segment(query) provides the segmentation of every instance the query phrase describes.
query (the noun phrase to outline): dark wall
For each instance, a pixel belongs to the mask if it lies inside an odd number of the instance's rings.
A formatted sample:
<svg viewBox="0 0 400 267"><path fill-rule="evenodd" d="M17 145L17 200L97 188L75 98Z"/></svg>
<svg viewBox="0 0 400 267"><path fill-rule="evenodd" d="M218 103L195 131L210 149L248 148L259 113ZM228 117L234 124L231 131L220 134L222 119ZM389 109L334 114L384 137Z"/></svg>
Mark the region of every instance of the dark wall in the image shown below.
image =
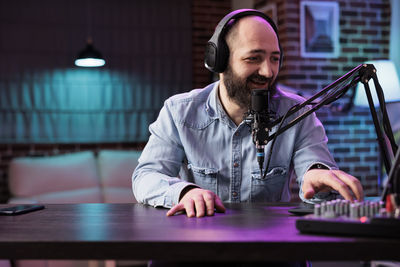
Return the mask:
<svg viewBox="0 0 400 267"><path fill-rule="evenodd" d="M96 142L119 142L146 141L148 137L147 127L156 117L165 99L174 94L189 90L192 86L191 3L183 0L119 1L100 0L96 1L38 1L18 0L16 1L2 1L0 11L1 34L0 58L0 123L3 127L0 133L0 142L13 143L61 143ZM99 68L80 68L73 65L75 57L86 45L86 39L90 36L93 40L93 44L106 58L106 66Z"/></svg>
<svg viewBox="0 0 400 267"><path fill-rule="evenodd" d="M104 148L113 149L127 149L142 148L148 137L148 126L156 117L165 99L176 93L191 90L192 84L192 2L184 0L112 0L61 0L57 1L45 0L36 1L24 0L8 1L0 0L0 203L8 199L7 180L8 163L13 157L51 155L76 151L88 150L97 151ZM79 51L84 48L89 35L93 38L94 46L101 51L107 62L105 66L99 69L84 69L73 66L73 62Z"/></svg>

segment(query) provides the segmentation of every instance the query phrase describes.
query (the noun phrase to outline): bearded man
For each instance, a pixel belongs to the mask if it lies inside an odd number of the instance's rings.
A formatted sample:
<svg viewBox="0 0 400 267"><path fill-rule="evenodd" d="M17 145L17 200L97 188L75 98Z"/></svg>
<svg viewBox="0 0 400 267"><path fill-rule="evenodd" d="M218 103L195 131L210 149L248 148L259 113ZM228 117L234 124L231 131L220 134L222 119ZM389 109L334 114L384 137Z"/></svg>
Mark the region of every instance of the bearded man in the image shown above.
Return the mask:
<svg viewBox="0 0 400 267"><path fill-rule="evenodd" d="M209 85L204 88L173 96L166 100L157 120L149 126L151 135L132 177L134 195L139 202L155 206L170 208L166 215L170 216L183 211L189 217L213 216L215 212L225 212L224 202L263 202L290 201L289 187L290 177L294 174L300 187L299 197L306 202L319 202L329 197L331 190L339 192L346 200L363 199L363 189L358 179L338 169L327 147L327 138L321 122L313 114L277 137L265 177L261 174L256 158L256 149L248 126L244 121L244 115L249 109L252 89L264 88L271 91L270 107L279 117L283 115L293 106L304 101L302 97L279 90L276 85L276 80L282 60L282 52L276 28L273 21L260 12L253 10L238 10L229 14L219 23L207 49L206 66L213 71L219 73L219 81ZM270 155L271 141L265 148L266 155ZM275 126L270 133L277 131ZM300 114L296 112L292 119Z"/></svg>

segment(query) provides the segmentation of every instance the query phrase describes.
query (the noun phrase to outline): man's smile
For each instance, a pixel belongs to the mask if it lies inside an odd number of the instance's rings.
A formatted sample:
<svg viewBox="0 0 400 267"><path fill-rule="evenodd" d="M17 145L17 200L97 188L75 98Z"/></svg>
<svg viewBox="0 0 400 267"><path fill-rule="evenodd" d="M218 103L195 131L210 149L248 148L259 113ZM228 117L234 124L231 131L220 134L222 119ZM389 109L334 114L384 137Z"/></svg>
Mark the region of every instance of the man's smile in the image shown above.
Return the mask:
<svg viewBox="0 0 400 267"><path fill-rule="evenodd" d="M269 86L269 80L265 81L260 81L250 80L249 82L250 88L258 89L261 88L268 88Z"/></svg>

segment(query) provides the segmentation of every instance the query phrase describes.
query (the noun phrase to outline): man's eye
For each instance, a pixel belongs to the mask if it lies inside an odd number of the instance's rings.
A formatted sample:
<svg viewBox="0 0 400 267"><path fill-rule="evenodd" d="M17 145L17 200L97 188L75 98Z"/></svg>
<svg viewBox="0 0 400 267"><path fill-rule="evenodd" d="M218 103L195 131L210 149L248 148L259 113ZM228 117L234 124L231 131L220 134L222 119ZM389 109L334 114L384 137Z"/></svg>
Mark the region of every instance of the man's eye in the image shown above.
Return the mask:
<svg viewBox="0 0 400 267"><path fill-rule="evenodd" d="M276 62L280 60L280 58L278 57L272 57L272 61L275 61Z"/></svg>
<svg viewBox="0 0 400 267"><path fill-rule="evenodd" d="M245 59L248 61L257 61L261 58L257 57L249 57Z"/></svg>

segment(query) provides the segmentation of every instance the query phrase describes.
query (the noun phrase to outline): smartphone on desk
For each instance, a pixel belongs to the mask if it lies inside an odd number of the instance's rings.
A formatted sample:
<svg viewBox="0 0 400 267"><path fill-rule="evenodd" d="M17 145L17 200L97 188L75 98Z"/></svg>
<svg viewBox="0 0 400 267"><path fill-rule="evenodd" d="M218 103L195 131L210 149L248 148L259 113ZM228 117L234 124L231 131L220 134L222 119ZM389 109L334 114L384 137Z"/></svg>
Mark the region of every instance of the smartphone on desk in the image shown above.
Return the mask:
<svg viewBox="0 0 400 267"><path fill-rule="evenodd" d="M0 215L16 215L23 214L34 211L44 209L44 205L31 205L25 204L27 205L18 205L9 207L1 208L0 209Z"/></svg>

